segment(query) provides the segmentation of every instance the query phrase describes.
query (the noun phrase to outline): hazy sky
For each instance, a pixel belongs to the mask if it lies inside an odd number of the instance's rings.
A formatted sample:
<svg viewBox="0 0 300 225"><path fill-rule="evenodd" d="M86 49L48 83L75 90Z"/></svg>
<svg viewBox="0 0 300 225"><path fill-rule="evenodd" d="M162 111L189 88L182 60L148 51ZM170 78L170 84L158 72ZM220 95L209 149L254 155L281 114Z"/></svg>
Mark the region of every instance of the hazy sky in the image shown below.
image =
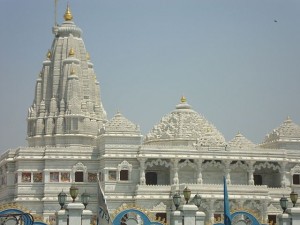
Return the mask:
<svg viewBox="0 0 300 225"><path fill-rule="evenodd" d="M119 109L126 118L139 125L144 135L178 104L182 93L186 96L193 109L206 117L230 141L239 131L255 143L261 143L265 135L281 124L290 115L293 121L300 125L300 0L136 0L68 0L76 23L82 30L86 47L90 54L100 85L103 104L110 119ZM0 128L0 151L26 145L26 124L27 110L33 100L35 83L47 51L51 46L53 38L52 29L54 22L54 1L28 0L0 0L0 103L1 107ZM62 23L67 1L58 0L58 23Z"/></svg>

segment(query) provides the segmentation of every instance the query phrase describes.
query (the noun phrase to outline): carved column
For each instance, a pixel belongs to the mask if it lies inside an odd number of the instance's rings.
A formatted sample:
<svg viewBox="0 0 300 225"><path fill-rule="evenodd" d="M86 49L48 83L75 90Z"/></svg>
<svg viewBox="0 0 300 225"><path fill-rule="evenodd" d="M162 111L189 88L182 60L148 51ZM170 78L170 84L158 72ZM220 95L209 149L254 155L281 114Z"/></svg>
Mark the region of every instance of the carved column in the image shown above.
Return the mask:
<svg viewBox="0 0 300 225"><path fill-rule="evenodd" d="M230 165L231 161L226 161L228 160L224 161L225 169L225 175L227 184L231 184L230 173Z"/></svg>
<svg viewBox="0 0 300 225"><path fill-rule="evenodd" d="M214 199L210 199L208 203L209 203L208 216L209 222L210 224L214 224L215 220L214 222L215 218L214 217L215 209L214 205L215 201Z"/></svg>
<svg viewBox="0 0 300 225"><path fill-rule="evenodd" d="M198 172L197 176L198 174L197 180L197 184L203 184L202 173L202 162L204 161L200 160L197 160L197 174Z"/></svg>
<svg viewBox="0 0 300 225"><path fill-rule="evenodd" d="M173 175L174 173L173 180L173 184L179 184L178 171L178 164L179 160L178 159L174 159L173 162Z"/></svg>
<svg viewBox="0 0 300 225"><path fill-rule="evenodd" d="M286 180L286 168L287 162L281 162L280 165L281 169L280 167L281 181L281 187L284 187L284 189L287 185Z"/></svg>
<svg viewBox="0 0 300 225"><path fill-rule="evenodd" d="M144 185L146 184L145 171L145 163L146 159L142 158L139 159L140 163L140 185Z"/></svg>
<svg viewBox="0 0 300 225"><path fill-rule="evenodd" d="M267 224L268 220L268 208L267 210L268 206L268 201L266 200L262 202L261 201L262 207L262 220L263 224Z"/></svg>
<svg viewBox="0 0 300 225"><path fill-rule="evenodd" d="M248 172L247 170L248 174L248 184L250 185L254 185L254 174L253 176L254 172L254 168L253 167L254 163L253 161L249 161L248 164Z"/></svg>

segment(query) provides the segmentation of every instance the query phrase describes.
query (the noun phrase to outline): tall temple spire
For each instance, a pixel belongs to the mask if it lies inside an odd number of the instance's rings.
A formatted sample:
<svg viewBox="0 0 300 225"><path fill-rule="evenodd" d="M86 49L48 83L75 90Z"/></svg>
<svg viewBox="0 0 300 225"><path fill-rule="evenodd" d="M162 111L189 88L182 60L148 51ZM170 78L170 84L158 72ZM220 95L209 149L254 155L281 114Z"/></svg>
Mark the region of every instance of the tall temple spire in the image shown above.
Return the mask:
<svg viewBox="0 0 300 225"><path fill-rule="evenodd" d="M87 57L88 54L81 36L82 32L80 28L75 25L71 11L68 5L64 17L65 21L61 25L56 27L55 34L51 49L48 52L40 73L36 82L36 87L34 101L28 112L28 142L29 146L44 146L48 145L55 146L84 145L94 145L94 141L103 125L107 120L106 113L101 103L99 82L95 78L96 76L93 67L93 65Z"/></svg>

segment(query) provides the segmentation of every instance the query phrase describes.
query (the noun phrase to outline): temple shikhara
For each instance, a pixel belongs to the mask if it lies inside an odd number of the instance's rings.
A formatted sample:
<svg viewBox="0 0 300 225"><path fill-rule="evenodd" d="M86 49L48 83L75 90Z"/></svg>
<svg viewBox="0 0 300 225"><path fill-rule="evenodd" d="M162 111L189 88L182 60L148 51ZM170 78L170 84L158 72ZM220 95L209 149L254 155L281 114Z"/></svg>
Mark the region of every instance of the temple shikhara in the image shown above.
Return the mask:
<svg viewBox="0 0 300 225"><path fill-rule="evenodd" d="M71 10L68 6L62 24L53 27L53 42L43 62L36 83L33 102L28 111L27 124L27 136L28 146L6 151L0 158L0 203L13 202L26 206L34 214L42 215L45 221L49 221L54 214L60 207L57 201L57 196L62 190L67 193L72 184L78 186L81 195L85 191L92 196L87 208L97 213L98 176L106 197L109 212L113 215L116 210L127 205L140 207L163 219L168 223L171 219L171 212L174 208L172 196L187 187L191 190L192 196L200 193L202 200L200 210L206 213L205 221L213 223L223 217L223 176L226 177L231 210L243 209L255 214L259 220L265 223L276 220L276 215L282 212L278 200L284 195L288 196L293 191L300 191L300 126L296 124L288 117L264 138L262 144L254 144L239 132L232 140L226 140L220 131L200 113L193 110L186 97L178 97L178 102L173 111L157 119L158 123L146 135L142 135L139 126L134 124L119 112L109 119L102 104L100 92L101 85L97 80L91 59L83 41L81 29L74 23Z"/></svg>

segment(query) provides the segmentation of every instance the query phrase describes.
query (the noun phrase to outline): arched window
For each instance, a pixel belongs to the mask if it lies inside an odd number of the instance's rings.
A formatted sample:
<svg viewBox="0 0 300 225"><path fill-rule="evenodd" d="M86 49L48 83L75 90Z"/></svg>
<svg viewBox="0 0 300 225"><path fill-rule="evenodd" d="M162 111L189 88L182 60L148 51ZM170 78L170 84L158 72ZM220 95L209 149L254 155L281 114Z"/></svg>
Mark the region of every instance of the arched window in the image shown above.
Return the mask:
<svg viewBox="0 0 300 225"><path fill-rule="evenodd" d="M300 174L294 174L293 177L293 184L298 185L300 184Z"/></svg>
<svg viewBox="0 0 300 225"><path fill-rule="evenodd" d="M87 167L83 164L80 162L78 162L78 163L74 165L72 169L73 173L73 178L72 180L76 182L84 182L88 179L86 178L87 174Z"/></svg>
<svg viewBox="0 0 300 225"><path fill-rule="evenodd" d="M125 181L129 180L129 174L128 170L121 170L120 173L120 181Z"/></svg>
<svg viewBox="0 0 300 225"><path fill-rule="evenodd" d="M84 180L84 175L82 171L78 171L76 172L75 173L75 182L83 182Z"/></svg>
<svg viewBox="0 0 300 225"><path fill-rule="evenodd" d="M118 180L121 181L127 181L131 180L131 177L132 165L128 163L128 162L124 160L123 162L118 165L118 170L119 174L117 175L119 175Z"/></svg>

